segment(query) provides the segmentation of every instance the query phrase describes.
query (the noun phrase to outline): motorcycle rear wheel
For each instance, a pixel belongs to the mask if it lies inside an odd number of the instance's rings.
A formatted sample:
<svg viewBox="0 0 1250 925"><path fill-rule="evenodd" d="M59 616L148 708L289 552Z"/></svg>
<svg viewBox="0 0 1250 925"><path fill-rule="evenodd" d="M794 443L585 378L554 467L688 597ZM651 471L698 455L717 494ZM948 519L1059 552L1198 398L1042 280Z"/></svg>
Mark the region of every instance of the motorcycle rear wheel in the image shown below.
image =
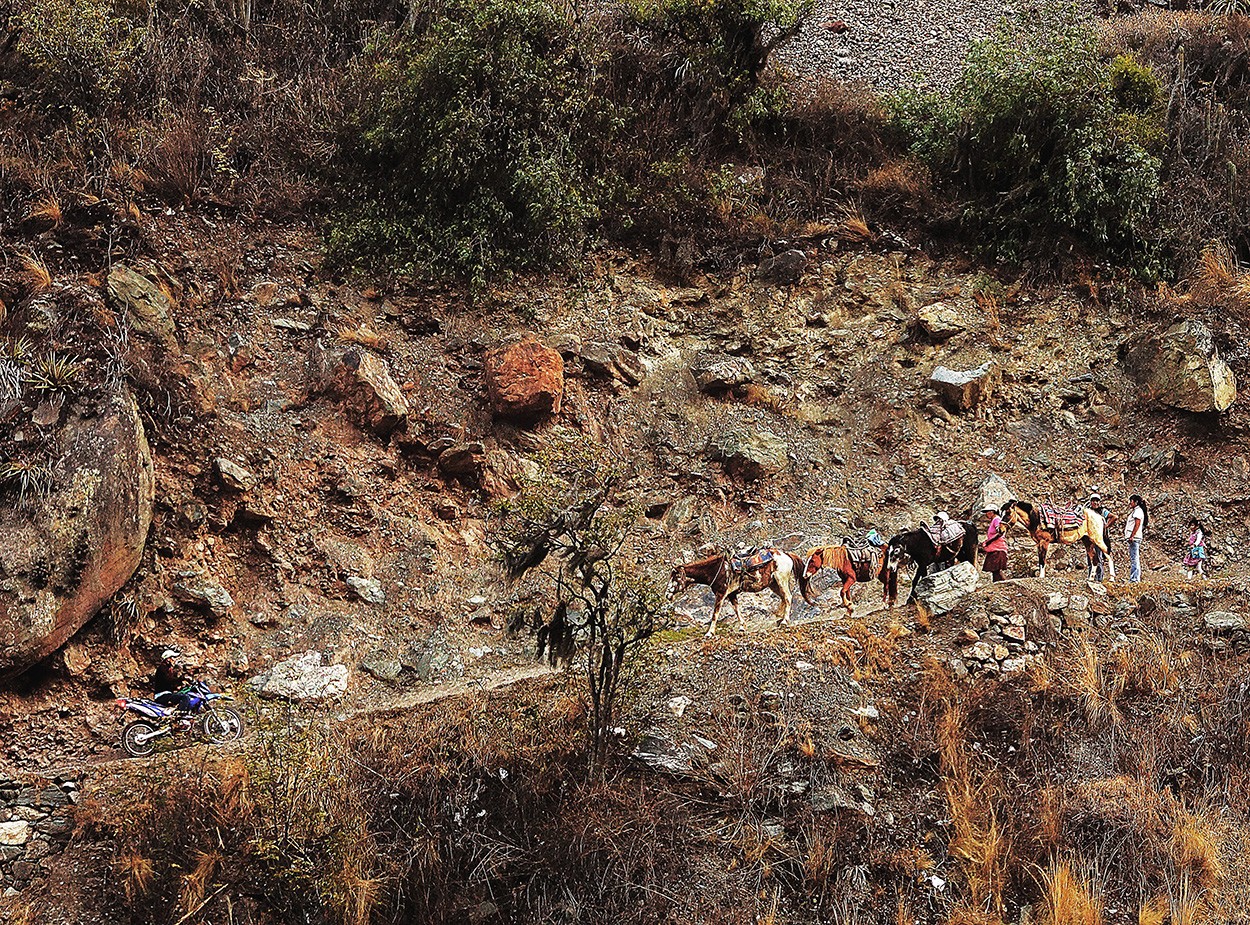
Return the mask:
<svg viewBox="0 0 1250 925"><path fill-rule="evenodd" d="M208 742L219 745L234 741L242 737L243 731L243 720L236 710L230 707L215 707L210 711L206 712L201 719L200 730L203 736Z"/></svg>
<svg viewBox="0 0 1250 925"><path fill-rule="evenodd" d="M156 746L156 737L146 738L139 738L149 736L156 732L157 727L147 720L136 720L131 722L124 728L121 740L122 748L129 756L138 758L150 756L155 750Z"/></svg>

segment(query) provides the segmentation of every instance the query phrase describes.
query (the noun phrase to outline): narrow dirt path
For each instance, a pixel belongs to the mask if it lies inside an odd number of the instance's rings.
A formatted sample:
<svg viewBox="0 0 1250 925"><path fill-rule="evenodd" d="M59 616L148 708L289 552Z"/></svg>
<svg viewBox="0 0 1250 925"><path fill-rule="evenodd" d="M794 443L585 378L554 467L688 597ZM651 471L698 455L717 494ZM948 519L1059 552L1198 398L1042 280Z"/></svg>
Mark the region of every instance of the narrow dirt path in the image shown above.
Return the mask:
<svg viewBox="0 0 1250 925"><path fill-rule="evenodd" d="M485 691L492 691L542 677L558 674L554 669L544 664L532 664L505 669L489 676L430 685L421 689L400 694L386 703L377 703L345 712L330 712L330 722L344 724L368 717L386 717L396 715L419 706ZM175 757L181 758L204 755L229 755L246 751L249 739L246 731L243 740L224 746L213 746L197 742L157 753L147 758L138 759L126 756L119 750L113 755L100 755L39 772L42 776L76 778L85 773L93 774L112 768L154 768Z"/></svg>

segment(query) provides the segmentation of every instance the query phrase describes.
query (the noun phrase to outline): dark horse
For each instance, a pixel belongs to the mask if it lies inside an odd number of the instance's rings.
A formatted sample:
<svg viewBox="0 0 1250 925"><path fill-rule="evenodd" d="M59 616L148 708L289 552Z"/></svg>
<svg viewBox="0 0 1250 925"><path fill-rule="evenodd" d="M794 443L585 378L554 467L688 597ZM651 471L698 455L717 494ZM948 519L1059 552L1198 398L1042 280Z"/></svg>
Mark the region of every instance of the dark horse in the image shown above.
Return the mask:
<svg viewBox="0 0 1250 925"><path fill-rule="evenodd" d="M962 538L955 542L937 546L928 530L924 528L918 528L897 534L888 541L889 557L895 562L901 562L902 557L910 559L915 565L908 603L914 602L918 579L928 573L932 566L948 567L960 561L976 564L976 552L979 542L978 527L971 521L957 521L964 530Z"/></svg>
<svg viewBox="0 0 1250 925"><path fill-rule="evenodd" d="M683 592L693 585L700 584L710 587L716 599L707 636L714 634L722 604L727 599L731 602L738 617L740 630L746 631L737 596L743 592L759 592L770 588L781 599L777 614L777 625L788 623L792 597L792 581L797 578L802 595L810 605L816 602L810 597L808 577L804 575L804 560L781 550L771 549L772 558L761 566L742 571L734 568L732 558L726 554L720 554L689 563L677 565L673 568L669 590L670 598Z"/></svg>

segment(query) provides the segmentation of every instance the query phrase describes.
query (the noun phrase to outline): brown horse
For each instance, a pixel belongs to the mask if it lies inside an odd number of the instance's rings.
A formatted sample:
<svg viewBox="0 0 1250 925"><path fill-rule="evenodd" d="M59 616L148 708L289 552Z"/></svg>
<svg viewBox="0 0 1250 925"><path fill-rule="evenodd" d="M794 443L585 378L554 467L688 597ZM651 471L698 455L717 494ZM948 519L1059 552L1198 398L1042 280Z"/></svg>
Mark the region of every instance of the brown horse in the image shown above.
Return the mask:
<svg viewBox="0 0 1250 925"><path fill-rule="evenodd" d="M815 603L809 596L809 583L803 572L804 562L795 555L771 548L772 559L761 566L744 571L735 569L731 557L725 553L688 563L676 565L673 569L669 589L669 598L674 597L696 584L707 585L716 596L708 636L714 635L723 601L729 599L739 620L740 631L746 631L737 596L743 592L753 593L770 589L781 599L777 614L777 625L788 623L792 600L792 581L797 577L802 595L808 603Z"/></svg>
<svg viewBox="0 0 1250 925"><path fill-rule="evenodd" d="M883 602L892 607L897 599L897 567L891 562L888 547L877 548L871 547L853 550L844 545L814 547L809 550L806 563L801 575L810 580L822 567L836 570L842 582L840 593L841 603L850 619L853 611L852 589L856 582L866 582L875 579L881 581L883 588Z"/></svg>
<svg viewBox="0 0 1250 925"><path fill-rule="evenodd" d="M1029 503L1013 499L1002 505L1001 516L1008 524L1023 526L1037 545L1039 577L1045 578L1045 563L1048 547L1053 543L1071 545L1080 542L1085 546L1090 580L1094 579L1096 564L1093 547L1100 549L1106 558L1111 575L1114 576L1114 567L1105 534L1105 523L1100 514L1090 508L1078 507L1069 512L1043 508Z"/></svg>

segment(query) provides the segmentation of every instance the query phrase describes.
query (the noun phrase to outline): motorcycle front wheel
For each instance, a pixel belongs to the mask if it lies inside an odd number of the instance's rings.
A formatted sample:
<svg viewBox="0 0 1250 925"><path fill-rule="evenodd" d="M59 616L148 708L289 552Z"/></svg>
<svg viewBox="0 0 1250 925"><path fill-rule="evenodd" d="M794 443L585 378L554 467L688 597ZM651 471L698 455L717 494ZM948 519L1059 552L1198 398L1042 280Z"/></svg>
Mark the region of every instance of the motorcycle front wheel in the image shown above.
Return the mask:
<svg viewBox="0 0 1250 925"><path fill-rule="evenodd" d="M240 738L243 733L243 720L236 710L229 707L216 707L205 713L201 721L200 731L205 739L213 744L222 744L234 741Z"/></svg>
<svg viewBox="0 0 1250 925"><path fill-rule="evenodd" d="M156 750L156 737L152 734L156 732L156 726L145 720L135 720L128 724L123 730L121 743L124 751L131 757L147 757Z"/></svg>

